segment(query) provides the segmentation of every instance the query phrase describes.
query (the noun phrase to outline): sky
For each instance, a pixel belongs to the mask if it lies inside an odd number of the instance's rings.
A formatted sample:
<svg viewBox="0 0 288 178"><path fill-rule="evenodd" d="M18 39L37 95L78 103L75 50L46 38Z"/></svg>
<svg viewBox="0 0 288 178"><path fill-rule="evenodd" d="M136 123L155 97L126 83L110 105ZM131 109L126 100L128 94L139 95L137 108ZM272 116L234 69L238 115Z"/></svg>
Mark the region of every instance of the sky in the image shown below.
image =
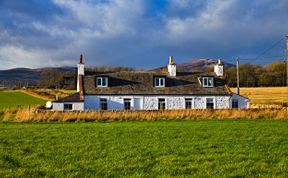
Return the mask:
<svg viewBox="0 0 288 178"><path fill-rule="evenodd" d="M181 63L204 58L214 59L221 58L226 62L235 63L235 58L239 55L241 63L248 63L267 64L277 59L284 60L285 36L288 31L288 0L160 0L0 0L0 69L23 67L35 68L44 67L75 66L79 59L79 55L83 53L85 63L89 66L125 66L139 68L152 68L167 65L169 55L173 55L175 63ZM268 48L277 43L273 49L263 54Z"/></svg>

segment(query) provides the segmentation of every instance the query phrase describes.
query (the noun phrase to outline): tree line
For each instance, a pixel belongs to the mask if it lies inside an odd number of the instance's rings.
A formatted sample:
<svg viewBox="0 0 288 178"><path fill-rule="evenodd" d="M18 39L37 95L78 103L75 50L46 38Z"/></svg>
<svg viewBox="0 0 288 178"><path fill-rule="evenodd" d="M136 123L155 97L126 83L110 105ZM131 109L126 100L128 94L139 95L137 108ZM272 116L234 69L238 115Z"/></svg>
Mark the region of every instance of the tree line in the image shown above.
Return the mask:
<svg viewBox="0 0 288 178"><path fill-rule="evenodd" d="M277 61L270 64L264 66L252 64L243 64L239 66L240 82L240 87L256 87L279 86L286 86L287 70L287 66L285 62L281 61ZM77 76L76 71L77 73L76 67L75 70L68 71L64 71L52 69L44 71L41 76L42 76L37 85L38 87L43 88L69 89L75 89ZM100 67L95 67L86 69L85 73L113 72L128 71L132 71L136 69L125 67L118 67L102 66ZM226 81L229 87L237 87L236 67L227 67L224 71ZM192 71L212 72L210 71L213 70L213 66L208 68L192 69ZM178 72L181 70L179 67L179 69Z"/></svg>
<svg viewBox="0 0 288 178"><path fill-rule="evenodd" d="M287 62L281 61L277 61L270 64L263 66L252 64L245 64L239 65L239 82L241 87L258 87L279 86L286 86L287 70ZM237 82L236 67L231 67L229 68L228 68L224 71L227 84L231 87L235 87L237 86Z"/></svg>

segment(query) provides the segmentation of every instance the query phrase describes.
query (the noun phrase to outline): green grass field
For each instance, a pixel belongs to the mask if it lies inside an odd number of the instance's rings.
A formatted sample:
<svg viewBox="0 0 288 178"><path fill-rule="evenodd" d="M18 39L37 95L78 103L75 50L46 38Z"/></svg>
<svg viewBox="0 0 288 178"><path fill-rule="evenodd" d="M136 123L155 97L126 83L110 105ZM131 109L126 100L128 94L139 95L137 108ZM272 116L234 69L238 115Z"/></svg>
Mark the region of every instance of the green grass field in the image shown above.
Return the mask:
<svg viewBox="0 0 288 178"><path fill-rule="evenodd" d="M44 100L28 95L24 93L18 92L1 92L0 90L0 109L12 108L24 106L40 104L44 104L45 102Z"/></svg>
<svg viewBox="0 0 288 178"><path fill-rule="evenodd" d="M121 176L140 177L161 177L177 176L206 177L210 176L221 177L288 177L288 121L246 120L217 121L172 121L138 122L76 123L0 123L0 177L38 177L42 176L53 177L117 177Z"/></svg>

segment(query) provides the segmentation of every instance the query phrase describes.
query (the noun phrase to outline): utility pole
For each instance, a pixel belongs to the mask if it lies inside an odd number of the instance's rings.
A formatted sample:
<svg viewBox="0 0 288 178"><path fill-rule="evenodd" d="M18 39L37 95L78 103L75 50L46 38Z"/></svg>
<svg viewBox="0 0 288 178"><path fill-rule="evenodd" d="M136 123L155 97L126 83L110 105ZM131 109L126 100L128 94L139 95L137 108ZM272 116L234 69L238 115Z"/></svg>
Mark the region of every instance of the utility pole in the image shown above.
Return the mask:
<svg viewBox="0 0 288 178"><path fill-rule="evenodd" d="M286 56L286 61L285 59L286 63L286 85L288 88L288 32L286 35L286 51L285 51L286 53L285 58Z"/></svg>
<svg viewBox="0 0 288 178"><path fill-rule="evenodd" d="M286 35L286 53L285 58L286 56L286 63L285 61L286 65L286 81L287 93L288 95L288 32ZM288 105L288 102L287 104L286 106L288 110L288 106L287 105Z"/></svg>
<svg viewBox="0 0 288 178"><path fill-rule="evenodd" d="M237 57L236 67L237 69L237 94L240 95L240 91L239 78L239 57Z"/></svg>

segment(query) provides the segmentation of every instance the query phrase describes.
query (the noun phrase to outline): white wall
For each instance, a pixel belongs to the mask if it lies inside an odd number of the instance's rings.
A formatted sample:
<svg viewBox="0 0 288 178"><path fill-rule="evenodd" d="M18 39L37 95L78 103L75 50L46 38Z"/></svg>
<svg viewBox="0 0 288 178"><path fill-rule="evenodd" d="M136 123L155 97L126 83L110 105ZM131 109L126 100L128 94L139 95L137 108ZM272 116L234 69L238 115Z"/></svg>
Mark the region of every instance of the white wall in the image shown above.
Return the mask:
<svg viewBox="0 0 288 178"><path fill-rule="evenodd" d="M230 99L230 108L232 108L232 99L237 99L238 101L238 107L243 109L245 108L249 108L250 106L250 101L249 99L242 96L234 93Z"/></svg>
<svg viewBox="0 0 288 178"><path fill-rule="evenodd" d="M206 98L213 98L214 102L214 109L225 109L232 108L232 99L237 99L239 103L239 108L249 108L249 99L239 95L233 93L232 97L228 96L103 96L91 95L85 96L84 104L80 102L74 103L66 103L69 104L73 104L73 110L100 110L99 105L100 106L99 102L100 98L107 98L108 102L108 110L124 110L124 98L131 98L131 110L158 110L158 98L166 98L166 109L185 109L185 98L192 98L192 108L197 109L206 109ZM53 111L64 111L64 103L53 103Z"/></svg>
<svg viewBox="0 0 288 178"><path fill-rule="evenodd" d="M124 108L124 98L130 98L131 100L131 109L134 110L157 110L158 108L158 99L161 98L165 98L166 100L166 109L185 109L185 98L192 98L192 108L199 109L206 109L206 98L213 98L214 102L214 108L217 109L228 109L230 106L230 96L174 96L107 96L87 95L89 96L85 96L84 102L84 106L85 110L99 110L100 103L99 105L100 98L107 98L108 106L108 110L123 110Z"/></svg>
<svg viewBox="0 0 288 178"><path fill-rule="evenodd" d="M74 102L76 103L70 102L69 102L65 103L66 104L72 104L72 110L79 111L83 111L84 109L84 102ZM55 111L62 111L64 110L64 103L61 103L53 102L53 105L52 110Z"/></svg>
<svg viewBox="0 0 288 178"><path fill-rule="evenodd" d="M230 96L224 96L222 97L215 97L215 104L216 102L215 108L218 109L228 109L230 106L229 101L230 103Z"/></svg>

